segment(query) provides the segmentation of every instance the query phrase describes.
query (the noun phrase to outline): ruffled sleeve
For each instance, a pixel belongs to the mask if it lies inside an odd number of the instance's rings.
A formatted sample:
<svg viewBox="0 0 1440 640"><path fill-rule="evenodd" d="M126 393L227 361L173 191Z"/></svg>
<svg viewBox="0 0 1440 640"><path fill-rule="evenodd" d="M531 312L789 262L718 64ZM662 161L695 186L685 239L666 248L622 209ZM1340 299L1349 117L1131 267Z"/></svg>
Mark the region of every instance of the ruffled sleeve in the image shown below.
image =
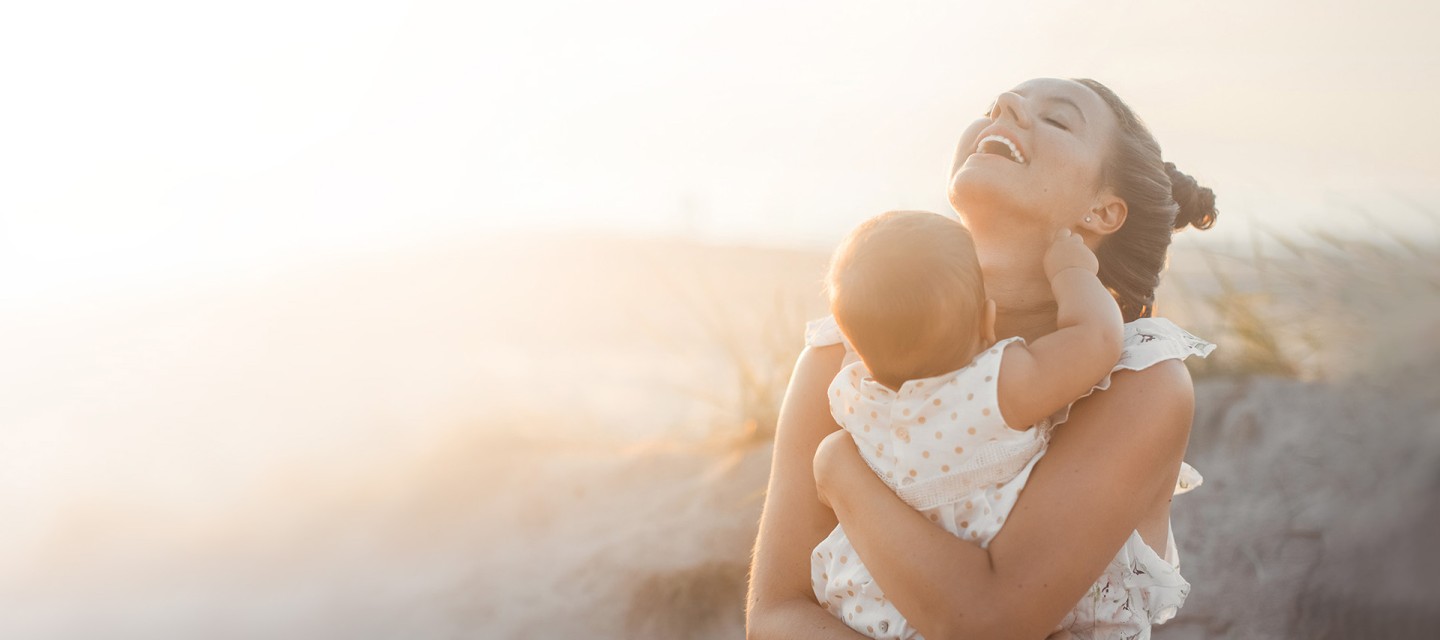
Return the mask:
<svg viewBox="0 0 1440 640"><path fill-rule="evenodd" d="M848 351L851 347L845 339L832 315L808 322L805 329L805 346L826 346L838 344L844 344Z"/></svg>
<svg viewBox="0 0 1440 640"><path fill-rule="evenodd" d="M1079 397L1075 401L1110 387L1112 374L1121 370L1139 371L1166 360L1176 359L1183 360L1191 356L1207 357L1217 346L1185 331L1166 318L1141 318L1124 326L1122 355L1110 373L1092 387L1090 391ZM1070 407L1067 406L1051 416L1045 426L1051 428L1064 422L1068 417Z"/></svg>
<svg viewBox="0 0 1440 640"><path fill-rule="evenodd" d="M1174 359L1183 360L1191 356L1206 357L1215 349L1215 345L1197 337L1164 318L1142 318L1125 325L1123 353L1114 370L1141 370L1165 360Z"/></svg>
<svg viewBox="0 0 1440 640"><path fill-rule="evenodd" d="M833 316L826 317L811 321L807 323L805 333L805 343L807 347L822 347L834 345L844 345L845 355L841 366L847 366L860 361L858 355L842 334Z"/></svg>

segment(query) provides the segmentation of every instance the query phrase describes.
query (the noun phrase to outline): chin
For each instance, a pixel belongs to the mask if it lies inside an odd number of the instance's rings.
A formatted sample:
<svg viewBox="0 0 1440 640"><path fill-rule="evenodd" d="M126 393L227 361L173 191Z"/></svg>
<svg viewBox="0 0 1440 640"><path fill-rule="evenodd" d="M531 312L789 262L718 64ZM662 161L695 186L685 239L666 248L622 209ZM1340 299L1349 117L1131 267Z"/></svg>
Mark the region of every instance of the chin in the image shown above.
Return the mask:
<svg viewBox="0 0 1440 640"><path fill-rule="evenodd" d="M1018 209L1013 186L1005 184L993 173L980 170L976 167L966 167L962 166L951 176L948 193L951 206L966 224L973 227L975 223L997 217L1005 217L1005 212L1012 212Z"/></svg>

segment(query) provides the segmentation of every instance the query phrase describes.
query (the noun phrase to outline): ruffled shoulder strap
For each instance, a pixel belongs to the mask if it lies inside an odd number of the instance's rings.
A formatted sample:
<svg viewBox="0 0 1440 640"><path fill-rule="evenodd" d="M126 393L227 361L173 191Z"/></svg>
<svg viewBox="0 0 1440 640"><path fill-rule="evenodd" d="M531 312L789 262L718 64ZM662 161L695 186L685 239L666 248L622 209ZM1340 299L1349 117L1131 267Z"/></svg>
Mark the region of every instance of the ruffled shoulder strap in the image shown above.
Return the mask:
<svg viewBox="0 0 1440 640"><path fill-rule="evenodd" d="M1197 337L1164 318L1140 318L1124 326L1124 344L1122 355L1113 371L1124 370L1142 370L1162 361L1172 359L1184 359L1190 356L1206 357L1215 349L1215 345Z"/></svg>
<svg viewBox="0 0 1440 640"><path fill-rule="evenodd" d="M805 346L826 346L838 344L844 344L848 351L850 346L841 332L832 314L831 315L808 322L805 329Z"/></svg>
<svg viewBox="0 0 1440 640"><path fill-rule="evenodd" d="M1124 326L1122 355L1113 370L1077 400L1087 397L1097 391L1103 391L1109 388L1113 373L1123 370L1140 371L1165 360L1176 359L1183 360L1191 356L1207 357L1217 346L1190 334L1165 318L1141 318ZM1053 427L1065 421L1068 417L1069 410L1068 406L1051 416L1046 427Z"/></svg>

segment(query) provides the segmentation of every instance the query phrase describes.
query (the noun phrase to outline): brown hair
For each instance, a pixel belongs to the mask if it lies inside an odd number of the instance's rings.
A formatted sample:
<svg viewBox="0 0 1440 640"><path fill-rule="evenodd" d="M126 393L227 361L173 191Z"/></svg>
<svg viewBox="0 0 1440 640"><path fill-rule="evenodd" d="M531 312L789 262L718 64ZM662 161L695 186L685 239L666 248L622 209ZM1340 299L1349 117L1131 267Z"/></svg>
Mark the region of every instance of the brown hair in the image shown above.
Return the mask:
<svg viewBox="0 0 1440 640"><path fill-rule="evenodd" d="M1119 129L1102 170L1102 182L1127 204L1127 217L1122 226L1103 241L1096 252L1099 263L1098 277L1115 296L1126 322L1152 315L1155 294L1173 232L1189 226L1204 230L1210 228L1216 220L1215 195L1211 189L1199 186L1194 179L1162 159L1160 147L1146 126L1116 94L1103 84L1091 79L1074 79L1101 96L1117 117Z"/></svg>
<svg viewBox="0 0 1440 640"><path fill-rule="evenodd" d="M972 357L986 298L982 278L970 231L956 219L925 211L891 211L867 220L852 231L836 250L826 279L831 311L842 332L878 382L897 389L905 380L932 377L960 367Z"/></svg>

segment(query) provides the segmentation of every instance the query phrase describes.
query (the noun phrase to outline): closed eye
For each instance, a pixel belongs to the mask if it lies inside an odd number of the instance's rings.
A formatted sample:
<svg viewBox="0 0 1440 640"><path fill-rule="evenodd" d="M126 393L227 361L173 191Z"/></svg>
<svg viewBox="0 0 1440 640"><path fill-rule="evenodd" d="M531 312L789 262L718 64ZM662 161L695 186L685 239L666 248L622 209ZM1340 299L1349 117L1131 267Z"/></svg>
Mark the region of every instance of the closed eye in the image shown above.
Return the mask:
<svg viewBox="0 0 1440 640"><path fill-rule="evenodd" d="M1058 120L1051 118L1046 118L1045 121L1046 122L1061 129L1066 131L1070 131L1070 129Z"/></svg>

